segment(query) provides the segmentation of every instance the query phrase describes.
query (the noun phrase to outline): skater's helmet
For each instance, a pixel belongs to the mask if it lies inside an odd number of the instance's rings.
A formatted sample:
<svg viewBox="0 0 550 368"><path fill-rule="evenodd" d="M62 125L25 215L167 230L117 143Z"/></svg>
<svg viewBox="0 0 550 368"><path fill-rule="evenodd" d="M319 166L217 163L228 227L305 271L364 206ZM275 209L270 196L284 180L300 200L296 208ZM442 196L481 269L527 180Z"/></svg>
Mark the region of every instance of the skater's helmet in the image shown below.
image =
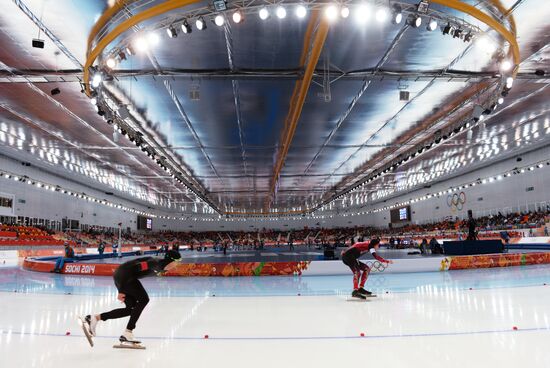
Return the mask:
<svg viewBox="0 0 550 368"><path fill-rule="evenodd" d="M373 237L370 241L370 245L374 246L380 243L380 239L377 237Z"/></svg>
<svg viewBox="0 0 550 368"><path fill-rule="evenodd" d="M174 250L170 250L166 252L164 259L166 260L175 261L180 259L181 258L181 254L178 251Z"/></svg>

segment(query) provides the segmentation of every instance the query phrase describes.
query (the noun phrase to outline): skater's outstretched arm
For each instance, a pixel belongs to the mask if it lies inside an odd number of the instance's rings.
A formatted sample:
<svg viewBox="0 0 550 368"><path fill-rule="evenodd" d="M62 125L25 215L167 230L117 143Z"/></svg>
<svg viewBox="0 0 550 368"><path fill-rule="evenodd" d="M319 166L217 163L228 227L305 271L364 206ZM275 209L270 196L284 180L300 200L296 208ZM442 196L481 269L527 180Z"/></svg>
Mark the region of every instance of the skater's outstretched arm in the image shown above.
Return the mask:
<svg viewBox="0 0 550 368"><path fill-rule="evenodd" d="M374 258L380 262L387 263L387 264L391 264L394 262L391 260L387 260L377 254L375 248L371 248L370 251L370 252Z"/></svg>

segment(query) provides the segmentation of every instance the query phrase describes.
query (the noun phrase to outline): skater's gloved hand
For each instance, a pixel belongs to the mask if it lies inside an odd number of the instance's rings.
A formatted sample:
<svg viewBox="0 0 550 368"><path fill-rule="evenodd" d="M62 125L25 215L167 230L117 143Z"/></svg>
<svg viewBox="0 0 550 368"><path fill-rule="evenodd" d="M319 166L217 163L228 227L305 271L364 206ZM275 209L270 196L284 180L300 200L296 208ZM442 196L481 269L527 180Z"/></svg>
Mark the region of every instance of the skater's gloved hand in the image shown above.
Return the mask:
<svg viewBox="0 0 550 368"><path fill-rule="evenodd" d="M386 264L393 264L394 263L393 260L388 260L387 259Z"/></svg>
<svg viewBox="0 0 550 368"><path fill-rule="evenodd" d="M122 302L126 301L125 300L125 294L123 293L119 293L117 297L118 300Z"/></svg>

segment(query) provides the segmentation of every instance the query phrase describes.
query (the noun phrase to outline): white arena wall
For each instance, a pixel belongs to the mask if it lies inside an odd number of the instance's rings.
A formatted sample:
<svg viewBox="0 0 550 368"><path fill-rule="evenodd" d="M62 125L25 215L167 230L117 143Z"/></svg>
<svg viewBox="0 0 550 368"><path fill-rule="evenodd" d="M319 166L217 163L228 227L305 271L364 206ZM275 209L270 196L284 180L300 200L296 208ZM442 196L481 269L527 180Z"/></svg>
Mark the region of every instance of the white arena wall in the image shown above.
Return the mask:
<svg viewBox="0 0 550 368"><path fill-rule="evenodd" d="M466 201L462 210L458 211L447 206L447 195L431 198L411 205L412 223L423 223L439 220L449 216L465 218L468 209L472 209L475 216L482 216L490 213L533 210L550 204L550 193L547 189L547 185L550 181L550 166L546 166L495 182L464 189ZM100 205L59 193L48 191L0 177L0 193L14 196L14 215L41 218L60 221L64 217L80 221L81 224L109 226L122 222L124 228L136 229L136 214ZM331 217L312 219L308 218L296 219L283 218L275 221L256 219L238 220L194 221L190 215L186 221L158 219L153 219L153 231L173 230L186 231L251 231L264 228L279 230L301 229L305 226L330 228L368 225L379 227L387 226L390 217L389 210L367 215L355 216L344 216L344 212ZM550 158L550 147L545 147L538 150L516 156L477 170L434 184L429 188L425 188L369 206L365 206L362 210L370 210L447 189L451 186L455 186L481 178L497 175L514 168L529 165ZM0 168L9 171L47 182L103 199L107 199L137 209L148 211L146 206L115 196L105 195L104 191L92 188L33 167L22 166L20 161L0 156ZM516 157L522 157L521 163L516 161ZM527 191L530 186L534 190Z"/></svg>
<svg viewBox="0 0 550 368"><path fill-rule="evenodd" d="M542 168L536 168L532 171L527 170L522 174L513 175L502 180L466 188L462 190L466 196L466 201L461 212L447 205L447 194L411 204L411 222L419 224L443 219L448 216L466 218L468 209L472 210L475 218L492 214L528 211L533 211L550 205L550 192L548 183L550 183L550 166L545 163ZM367 209L377 208L402 202L410 199L432 194L476 180L498 175L515 168L533 165L542 160L550 160L550 148L546 147L526 154L521 154L486 167L459 176L407 194L388 199L385 203L368 207ZM377 227L387 226L390 221L390 210L369 215L368 223ZM517 157L521 157L521 162L517 161Z"/></svg>
<svg viewBox="0 0 550 368"><path fill-rule="evenodd" d="M0 195L13 197L13 211L6 208L0 210L0 215L7 216L19 216L37 218L60 221L64 218L77 220L84 224L112 227L116 227L118 223L122 222L124 228L130 227L134 231L137 226L137 214L128 212L98 204L57 192L53 192L48 190L5 178L0 178ZM60 186L75 192L85 193L90 196L115 202L131 208L147 211L148 208L113 195L106 195L104 191L96 190L92 188L47 172L31 166L23 166L20 161L10 159L4 156L0 156L0 170L5 170L21 176L25 175L33 179Z"/></svg>

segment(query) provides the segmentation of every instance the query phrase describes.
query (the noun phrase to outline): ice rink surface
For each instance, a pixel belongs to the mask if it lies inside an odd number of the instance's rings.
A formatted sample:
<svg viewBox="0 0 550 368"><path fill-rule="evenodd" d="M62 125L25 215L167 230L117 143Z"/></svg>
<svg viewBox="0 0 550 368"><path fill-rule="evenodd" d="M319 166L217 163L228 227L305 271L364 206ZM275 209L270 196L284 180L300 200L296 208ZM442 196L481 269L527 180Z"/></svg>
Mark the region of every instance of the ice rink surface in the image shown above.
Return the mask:
<svg viewBox="0 0 550 368"><path fill-rule="evenodd" d="M22 271L16 266L4 266L0 271L0 367L223 367L338 367L358 365L377 367L550 367L550 266L536 266L502 269L406 274L373 274L366 287L378 293L378 297L362 301L349 301L351 276L223 278L158 278L143 280L152 299L133 333L147 345L147 350L116 350L112 348L128 319L100 322L94 349L87 344L75 317L91 312L100 312L119 307L111 278L45 274Z"/></svg>

